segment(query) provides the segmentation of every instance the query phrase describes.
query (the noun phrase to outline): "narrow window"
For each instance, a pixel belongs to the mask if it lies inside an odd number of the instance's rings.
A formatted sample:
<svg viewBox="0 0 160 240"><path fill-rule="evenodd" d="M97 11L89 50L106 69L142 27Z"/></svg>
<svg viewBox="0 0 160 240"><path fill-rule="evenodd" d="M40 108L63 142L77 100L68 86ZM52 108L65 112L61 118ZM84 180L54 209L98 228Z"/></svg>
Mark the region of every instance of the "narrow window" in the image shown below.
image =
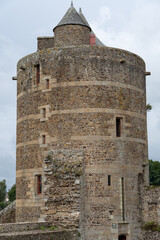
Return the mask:
<svg viewBox="0 0 160 240"><path fill-rule="evenodd" d="M46 118L46 108L43 108L43 118Z"/></svg>
<svg viewBox="0 0 160 240"><path fill-rule="evenodd" d="M124 178L121 178L122 194L122 216L123 222L125 219L125 206L124 193Z"/></svg>
<svg viewBox="0 0 160 240"><path fill-rule="evenodd" d="M122 118L116 118L116 135L117 137L121 137L122 131Z"/></svg>
<svg viewBox="0 0 160 240"><path fill-rule="evenodd" d="M42 135L42 144L46 144L46 136L44 135Z"/></svg>
<svg viewBox="0 0 160 240"><path fill-rule="evenodd" d="M36 72L37 84L41 83L40 82L40 65L38 65L40 64L36 65Z"/></svg>
<svg viewBox="0 0 160 240"><path fill-rule="evenodd" d="M111 186L111 175L108 175L108 186Z"/></svg>
<svg viewBox="0 0 160 240"><path fill-rule="evenodd" d="M49 89L49 79L46 79L46 88Z"/></svg>
<svg viewBox="0 0 160 240"><path fill-rule="evenodd" d="M43 176L39 175L37 177L37 194L40 195L42 194L42 177Z"/></svg>

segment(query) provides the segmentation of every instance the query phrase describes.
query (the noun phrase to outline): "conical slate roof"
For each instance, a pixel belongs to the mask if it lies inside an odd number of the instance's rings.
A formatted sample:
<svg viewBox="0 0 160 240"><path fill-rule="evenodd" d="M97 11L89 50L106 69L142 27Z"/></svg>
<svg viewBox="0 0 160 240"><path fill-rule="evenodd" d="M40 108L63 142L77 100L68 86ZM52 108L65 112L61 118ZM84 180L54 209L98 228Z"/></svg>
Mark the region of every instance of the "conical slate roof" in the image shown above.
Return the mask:
<svg viewBox="0 0 160 240"><path fill-rule="evenodd" d="M82 12L81 7L79 10L79 14L83 21L86 25L87 26L90 28L91 28L88 22Z"/></svg>
<svg viewBox="0 0 160 240"><path fill-rule="evenodd" d="M67 25L80 25L85 26L89 28L91 30L90 26L88 25L90 24L86 24L86 23L81 17L73 6L73 3L66 13L62 19L59 23L53 30L54 32L55 28L56 28L60 26Z"/></svg>
<svg viewBox="0 0 160 240"><path fill-rule="evenodd" d="M88 22L82 12L81 7L79 10L79 14L82 19L86 24L86 25L90 27L89 23ZM99 46L105 46L96 36L92 29L91 30L91 34L94 34L96 38L96 45Z"/></svg>

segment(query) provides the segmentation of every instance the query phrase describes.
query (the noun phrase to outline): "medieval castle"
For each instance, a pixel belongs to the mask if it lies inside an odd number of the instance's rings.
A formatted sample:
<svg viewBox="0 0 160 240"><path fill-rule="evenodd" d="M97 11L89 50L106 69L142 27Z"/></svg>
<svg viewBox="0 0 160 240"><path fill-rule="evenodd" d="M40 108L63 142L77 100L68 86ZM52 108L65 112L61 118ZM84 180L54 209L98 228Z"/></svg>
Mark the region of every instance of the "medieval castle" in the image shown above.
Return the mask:
<svg viewBox="0 0 160 240"><path fill-rule="evenodd" d="M145 63L139 56L124 50L107 47L97 38L80 9L79 14L72 4L58 25L53 29L55 37L38 37L38 51L23 58L17 64L17 151L16 184L17 188L16 205L16 222L50 222L55 226L70 229L79 229L79 237L69 239L95 240L141 240L160 239L155 237L151 238L143 237L142 223L151 221L160 222L160 192L157 188L149 188L146 104L146 74Z"/></svg>

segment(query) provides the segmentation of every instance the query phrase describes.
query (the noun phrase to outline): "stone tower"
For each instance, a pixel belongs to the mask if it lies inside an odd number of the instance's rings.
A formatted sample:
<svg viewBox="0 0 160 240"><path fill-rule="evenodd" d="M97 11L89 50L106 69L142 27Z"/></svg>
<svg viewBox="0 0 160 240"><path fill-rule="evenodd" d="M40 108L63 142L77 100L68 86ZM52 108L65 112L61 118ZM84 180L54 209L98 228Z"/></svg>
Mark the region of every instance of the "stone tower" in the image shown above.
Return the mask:
<svg viewBox="0 0 160 240"><path fill-rule="evenodd" d="M148 161L146 115L146 100L145 63L139 56L124 50L104 46L96 37L82 13L78 13L72 5L61 21L54 29L54 37L38 37L38 51L23 58L17 64L17 166L16 183L17 187L16 216L17 222L34 221L50 221L55 225L79 228L82 240L114 240L119 239L136 240L140 234L141 214L140 203L141 199L139 182L142 178L147 186L148 182Z"/></svg>

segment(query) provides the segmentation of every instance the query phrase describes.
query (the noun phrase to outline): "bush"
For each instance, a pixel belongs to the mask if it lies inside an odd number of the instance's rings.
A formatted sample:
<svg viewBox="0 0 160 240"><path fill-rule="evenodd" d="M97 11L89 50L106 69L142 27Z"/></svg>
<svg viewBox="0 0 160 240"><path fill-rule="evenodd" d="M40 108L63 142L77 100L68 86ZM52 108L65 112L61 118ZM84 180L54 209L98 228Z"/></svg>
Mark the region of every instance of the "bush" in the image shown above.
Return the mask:
<svg viewBox="0 0 160 240"><path fill-rule="evenodd" d="M144 224L143 229L146 230L155 231L159 231L160 233L160 226L154 222L148 222Z"/></svg>

